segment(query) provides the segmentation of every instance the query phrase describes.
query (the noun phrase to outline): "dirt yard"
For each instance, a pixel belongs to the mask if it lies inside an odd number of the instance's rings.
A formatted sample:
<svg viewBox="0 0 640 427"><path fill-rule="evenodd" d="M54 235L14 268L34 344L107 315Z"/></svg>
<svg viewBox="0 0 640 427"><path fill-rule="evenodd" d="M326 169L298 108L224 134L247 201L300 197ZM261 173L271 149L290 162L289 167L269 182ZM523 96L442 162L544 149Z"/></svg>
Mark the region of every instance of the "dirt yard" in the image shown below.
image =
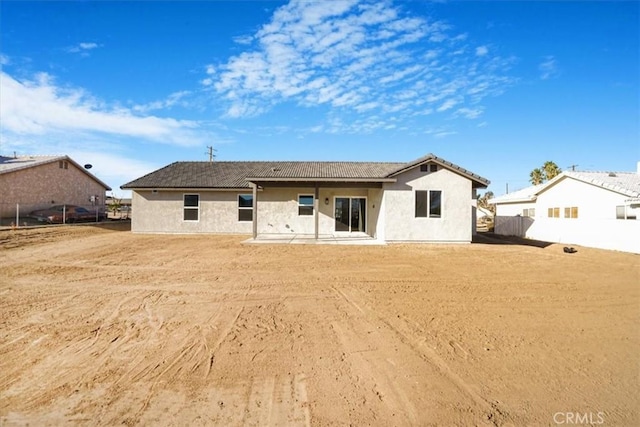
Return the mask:
<svg viewBox="0 0 640 427"><path fill-rule="evenodd" d="M113 228L82 226L0 232L0 425L382 425L474 425L505 426L581 424L616 426L640 426L640 256L583 248L575 254L565 254L559 244L541 248L518 245L406 245L378 246L254 245L240 244L247 237L139 235Z"/></svg>

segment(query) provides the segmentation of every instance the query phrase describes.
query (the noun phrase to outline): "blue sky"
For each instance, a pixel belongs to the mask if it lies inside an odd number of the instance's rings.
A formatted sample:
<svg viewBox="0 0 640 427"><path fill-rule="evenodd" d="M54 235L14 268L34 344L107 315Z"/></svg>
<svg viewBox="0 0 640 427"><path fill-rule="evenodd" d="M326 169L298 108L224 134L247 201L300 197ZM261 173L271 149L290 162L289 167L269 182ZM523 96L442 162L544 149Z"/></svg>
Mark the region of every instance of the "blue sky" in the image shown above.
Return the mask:
<svg viewBox="0 0 640 427"><path fill-rule="evenodd" d="M513 1L476 2L468 1L435 2L417 1L340 1L50 2L0 1L0 154L68 154L82 164L93 163L92 172L113 187L116 195L127 195L118 186L176 160L206 160L206 146L214 146L218 160L328 160L409 161L431 152L492 180L491 190L499 194L527 186L529 171L550 159L564 169L576 164L579 170L634 170L640 157L640 2Z"/></svg>

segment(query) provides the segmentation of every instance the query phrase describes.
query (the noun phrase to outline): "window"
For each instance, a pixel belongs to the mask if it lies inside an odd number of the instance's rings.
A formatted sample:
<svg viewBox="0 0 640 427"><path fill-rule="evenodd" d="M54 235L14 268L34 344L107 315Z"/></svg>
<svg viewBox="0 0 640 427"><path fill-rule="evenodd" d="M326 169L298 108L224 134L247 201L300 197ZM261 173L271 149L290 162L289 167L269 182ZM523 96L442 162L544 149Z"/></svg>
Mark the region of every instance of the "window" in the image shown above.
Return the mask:
<svg viewBox="0 0 640 427"><path fill-rule="evenodd" d="M578 207L565 207L564 210L564 217L567 218L578 218Z"/></svg>
<svg viewBox="0 0 640 427"><path fill-rule="evenodd" d="M435 164L422 164L420 167L420 171L423 172L437 172L438 168L439 167Z"/></svg>
<svg viewBox="0 0 640 427"><path fill-rule="evenodd" d="M184 194L183 199L183 221L199 221L199 194Z"/></svg>
<svg viewBox="0 0 640 427"><path fill-rule="evenodd" d="M253 194L240 194L238 197L238 221L253 221Z"/></svg>
<svg viewBox="0 0 640 427"><path fill-rule="evenodd" d="M314 211L314 195L298 195L298 216L306 216L313 215Z"/></svg>
<svg viewBox="0 0 640 427"><path fill-rule="evenodd" d="M61 161L63 160L59 161L59 168L62 169L68 169L68 162L66 161Z"/></svg>
<svg viewBox="0 0 640 427"><path fill-rule="evenodd" d="M637 217L635 212L630 206L620 205L621 206L616 206L616 219L631 220L635 220Z"/></svg>
<svg viewBox="0 0 640 427"><path fill-rule="evenodd" d="M548 208L548 217L551 218L559 218L560 216L560 208L556 207L557 208Z"/></svg>
<svg viewBox="0 0 640 427"><path fill-rule="evenodd" d="M523 209L523 212L522 216L525 217L535 217L535 208L526 208L528 209Z"/></svg>
<svg viewBox="0 0 640 427"><path fill-rule="evenodd" d="M415 217L441 218L442 191L436 190L431 190L429 191L416 191L415 206Z"/></svg>

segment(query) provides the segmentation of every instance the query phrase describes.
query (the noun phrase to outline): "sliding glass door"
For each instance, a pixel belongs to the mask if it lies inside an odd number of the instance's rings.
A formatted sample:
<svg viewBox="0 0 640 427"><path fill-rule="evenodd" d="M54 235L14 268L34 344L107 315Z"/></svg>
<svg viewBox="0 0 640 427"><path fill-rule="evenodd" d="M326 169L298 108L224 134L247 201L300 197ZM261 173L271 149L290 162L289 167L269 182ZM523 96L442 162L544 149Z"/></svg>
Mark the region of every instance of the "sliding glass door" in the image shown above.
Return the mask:
<svg viewBox="0 0 640 427"><path fill-rule="evenodd" d="M366 198L344 197L335 197L335 232L366 232Z"/></svg>

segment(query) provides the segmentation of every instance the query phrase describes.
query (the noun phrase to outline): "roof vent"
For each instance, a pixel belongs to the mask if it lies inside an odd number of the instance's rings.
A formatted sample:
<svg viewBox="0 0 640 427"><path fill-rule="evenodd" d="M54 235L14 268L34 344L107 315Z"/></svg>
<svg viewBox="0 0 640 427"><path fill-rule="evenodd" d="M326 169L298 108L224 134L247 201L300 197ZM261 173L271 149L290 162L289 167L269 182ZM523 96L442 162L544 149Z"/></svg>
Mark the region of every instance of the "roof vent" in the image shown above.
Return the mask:
<svg viewBox="0 0 640 427"><path fill-rule="evenodd" d="M277 172L281 171L281 168L273 167L271 169L272 172Z"/></svg>
<svg viewBox="0 0 640 427"><path fill-rule="evenodd" d="M610 177L614 177L618 176L613 172L611 172L607 175Z"/></svg>

